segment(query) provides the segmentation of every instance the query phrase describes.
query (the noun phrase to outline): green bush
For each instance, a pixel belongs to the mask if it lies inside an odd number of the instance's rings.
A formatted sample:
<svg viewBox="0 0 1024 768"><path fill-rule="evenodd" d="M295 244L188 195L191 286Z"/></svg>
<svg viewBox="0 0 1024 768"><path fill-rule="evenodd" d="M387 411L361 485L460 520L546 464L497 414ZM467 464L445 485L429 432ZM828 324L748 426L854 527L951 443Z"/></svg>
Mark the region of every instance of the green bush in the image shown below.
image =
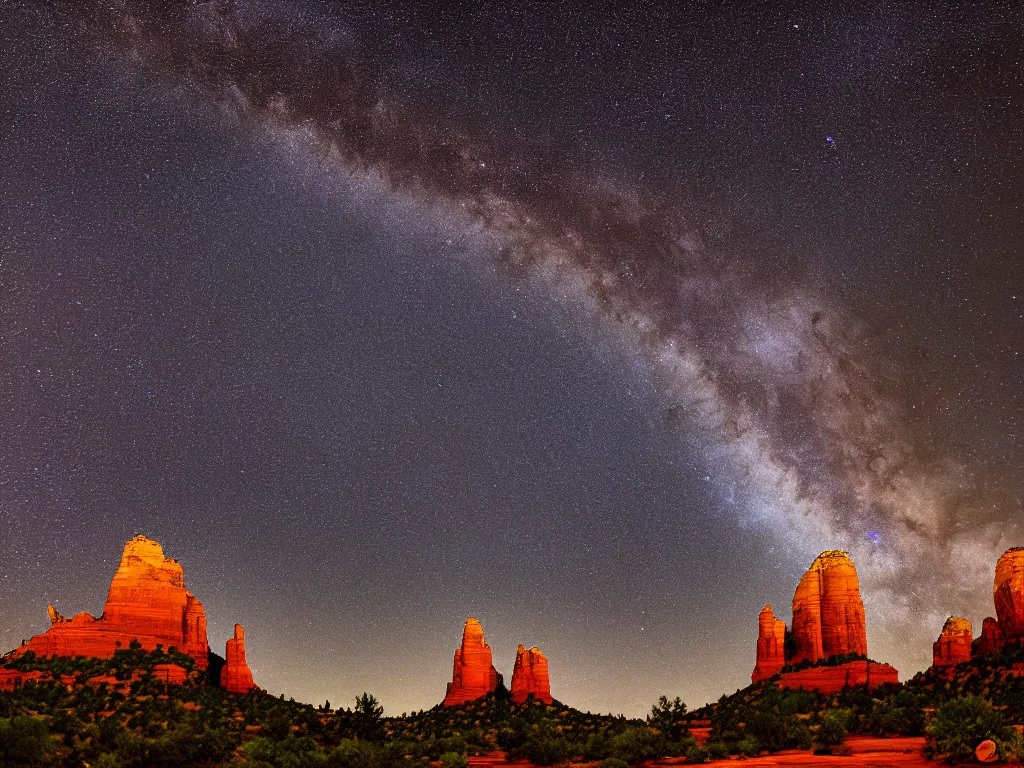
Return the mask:
<svg viewBox="0 0 1024 768"><path fill-rule="evenodd" d="M761 746L757 739L752 736L749 736L735 743L735 753L748 757L757 757L761 750Z"/></svg>
<svg viewBox="0 0 1024 768"><path fill-rule="evenodd" d="M440 756L440 760L444 768L468 768L468 762L465 754L461 754L456 752L446 752Z"/></svg>
<svg viewBox="0 0 1024 768"><path fill-rule="evenodd" d="M850 712L846 710L827 710L822 714L815 741L822 746L828 748L842 744L846 738L847 732L846 724L850 721Z"/></svg>
<svg viewBox="0 0 1024 768"><path fill-rule="evenodd" d="M985 739L991 739L999 745L1001 753L1014 743L1014 736L1003 715L994 709L988 701L976 696L969 696L964 698L952 699L939 706L933 721L927 726L927 732L933 741L933 749L936 754L948 755L955 760L971 758L978 744Z"/></svg>
<svg viewBox="0 0 1024 768"><path fill-rule="evenodd" d="M30 766L41 765L56 748L44 721L30 717L15 717L11 719L0 720L0 766Z"/></svg>
<svg viewBox="0 0 1024 768"><path fill-rule="evenodd" d="M604 760L602 764L603 768L628 768L628 763L618 758L610 757Z"/></svg>
<svg viewBox="0 0 1024 768"><path fill-rule="evenodd" d="M723 759L728 757L730 753L729 746L722 742L710 742L705 745L705 751L710 759Z"/></svg>
<svg viewBox="0 0 1024 768"><path fill-rule="evenodd" d="M701 764L707 762L709 755L707 750L695 745L694 745L687 749L685 756L688 764Z"/></svg>

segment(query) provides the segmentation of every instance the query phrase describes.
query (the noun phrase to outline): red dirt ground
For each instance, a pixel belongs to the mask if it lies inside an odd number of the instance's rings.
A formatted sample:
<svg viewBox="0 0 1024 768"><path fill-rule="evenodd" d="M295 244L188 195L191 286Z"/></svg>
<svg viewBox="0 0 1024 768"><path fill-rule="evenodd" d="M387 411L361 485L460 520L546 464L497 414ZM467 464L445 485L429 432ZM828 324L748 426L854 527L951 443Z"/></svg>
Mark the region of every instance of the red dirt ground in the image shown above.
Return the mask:
<svg viewBox="0 0 1024 768"><path fill-rule="evenodd" d="M792 766L812 766L816 768L917 768L941 766L942 762L924 759L922 752L924 745L924 737L902 737L882 738L850 736L843 746L849 750L850 755L816 756L809 751L789 750L758 758L719 760L705 764L711 766L729 765L738 768L780 768ZM527 768L530 764L525 761L509 762L504 752L494 752L483 756L467 758L471 768ZM668 758L644 764L650 768L665 768L669 766L686 766L686 758ZM588 764L597 768L600 763Z"/></svg>

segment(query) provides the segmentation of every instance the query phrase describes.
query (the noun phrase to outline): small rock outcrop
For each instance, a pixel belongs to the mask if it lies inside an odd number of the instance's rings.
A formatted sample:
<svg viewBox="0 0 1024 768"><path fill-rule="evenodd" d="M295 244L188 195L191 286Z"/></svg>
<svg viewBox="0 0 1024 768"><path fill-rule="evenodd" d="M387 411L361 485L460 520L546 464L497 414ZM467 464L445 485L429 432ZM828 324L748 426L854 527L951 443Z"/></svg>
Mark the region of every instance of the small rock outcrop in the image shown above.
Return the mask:
<svg viewBox="0 0 1024 768"><path fill-rule="evenodd" d="M443 706L456 706L474 700L494 691L497 687L500 678L492 663L492 654L490 646L486 644L482 627L478 620L471 617L465 623L461 647L455 650L452 682L448 684L446 696L443 702Z"/></svg>
<svg viewBox="0 0 1024 768"><path fill-rule="evenodd" d="M241 625L235 624L233 638L226 641L226 663L221 673L220 684L222 688L232 693L244 694L257 687L254 682L251 671L247 664L245 651L244 636L244 630Z"/></svg>
<svg viewBox="0 0 1024 768"><path fill-rule="evenodd" d="M997 619L990 617L986 617L983 621L981 635L973 641L971 653L972 657L978 657L997 652L1002 649L1005 644L1003 636Z"/></svg>
<svg viewBox="0 0 1024 768"><path fill-rule="evenodd" d="M511 682L511 697L513 701L520 704L525 702L532 696L535 701L552 704L553 700L550 691L548 661L541 651L536 647L527 650L520 644L517 650L517 655Z"/></svg>
<svg viewBox="0 0 1024 768"><path fill-rule="evenodd" d="M937 668L954 666L970 659L973 640L973 629L969 620L956 617L951 617L946 620L939 637L933 645L933 667Z"/></svg>
<svg viewBox="0 0 1024 768"><path fill-rule="evenodd" d="M759 617L759 631L757 643L757 652L755 669L752 675L752 682L759 682L775 675L785 666L785 645L786 625L784 621L776 619L770 605L766 605L762 610Z"/></svg>
<svg viewBox="0 0 1024 768"><path fill-rule="evenodd" d="M30 650L43 657L62 656L111 657L118 648L128 648L134 639L146 650L155 650L158 645L166 649L174 648L192 657L199 669L207 669L209 652L205 613L201 602L183 587L183 568L177 561L165 557L160 544L143 536L136 536L125 544L120 564L113 578L102 616L97 618L83 612L67 620L50 605L48 609L51 626L47 631L33 637L13 652L17 656Z"/></svg>
<svg viewBox="0 0 1024 768"><path fill-rule="evenodd" d="M782 620L776 619L769 604L760 612L755 667L751 677L755 684L779 674L786 666L807 662L816 663L836 656L867 655L866 622L856 569L848 554L838 550L829 550L818 556L798 584L793 599L793 622L791 632ZM797 687L830 692L841 689L845 685L866 684L872 687L888 682L898 682L898 672L890 666L865 660L782 673L779 684L784 687Z"/></svg>

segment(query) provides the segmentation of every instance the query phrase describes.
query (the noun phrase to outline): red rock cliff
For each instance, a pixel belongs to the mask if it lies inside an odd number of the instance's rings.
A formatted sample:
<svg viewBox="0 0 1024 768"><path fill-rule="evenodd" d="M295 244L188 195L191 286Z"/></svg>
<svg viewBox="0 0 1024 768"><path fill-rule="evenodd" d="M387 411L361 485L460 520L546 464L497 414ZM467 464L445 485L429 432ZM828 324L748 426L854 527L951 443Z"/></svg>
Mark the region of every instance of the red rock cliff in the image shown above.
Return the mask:
<svg viewBox="0 0 1024 768"><path fill-rule="evenodd" d="M832 656L853 653L866 655L867 651L865 615L856 570L847 553L831 549L819 555L799 583L793 599L793 632L795 652L789 663L798 663L806 659L815 662Z"/></svg>
<svg viewBox="0 0 1024 768"><path fill-rule="evenodd" d="M499 679L498 674L492 664L492 653L490 647L486 644L482 627L476 618L468 618L465 624L462 645L455 652L453 668L453 680L448 686L443 706L456 706L481 697L495 690Z"/></svg>
<svg viewBox="0 0 1024 768"><path fill-rule="evenodd" d="M160 544L143 536L137 536L125 544L121 561L112 581L102 616L98 619L84 612L66 620L50 606L51 629L33 637L15 651L16 656L32 650L39 656L70 656L109 657L119 648L128 648L132 640L137 639L145 650L154 650L158 644L167 649L173 647L195 659L197 668L206 669L208 665L208 647L205 615L202 603L184 588L182 566L173 559L165 558Z"/></svg>
<svg viewBox="0 0 1024 768"><path fill-rule="evenodd" d="M523 703L532 695L535 701L551 704L553 699L550 693L548 662L546 658L538 648L534 647L528 650L519 644L511 684L511 696L513 701L517 703Z"/></svg>
<svg viewBox="0 0 1024 768"><path fill-rule="evenodd" d="M997 618L1003 643L1024 638L1024 548L1016 547L1008 550L999 558L996 567L993 591Z"/></svg>
<svg viewBox="0 0 1024 768"><path fill-rule="evenodd" d="M752 682L756 683L771 677L780 671L785 664L785 638L786 626L784 621L775 618L771 606L767 604L762 610L759 617L759 630L756 653L756 665L752 675Z"/></svg>
<svg viewBox="0 0 1024 768"><path fill-rule="evenodd" d="M973 639L973 629L971 623L966 619L951 617L946 620L939 637L933 645L933 667L949 667L969 660L971 656L971 650Z"/></svg>
<svg viewBox="0 0 1024 768"><path fill-rule="evenodd" d="M234 637L226 641L226 663L221 673L220 686L231 693L246 693L256 687L252 674L247 664L244 641L244 628L237 623L234 627Z"/></svg>

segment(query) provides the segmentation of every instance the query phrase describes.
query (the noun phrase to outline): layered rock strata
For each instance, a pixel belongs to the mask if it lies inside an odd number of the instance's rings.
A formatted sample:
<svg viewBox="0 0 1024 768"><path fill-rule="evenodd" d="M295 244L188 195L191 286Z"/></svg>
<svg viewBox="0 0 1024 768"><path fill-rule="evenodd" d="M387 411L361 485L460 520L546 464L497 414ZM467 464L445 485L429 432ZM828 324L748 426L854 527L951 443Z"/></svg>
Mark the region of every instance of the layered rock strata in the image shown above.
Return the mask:
<svg viewBox="0 0 1024 768"><path fill-rule="evenodd" d="M140 535L126 543L120 563L112 581L103 613L99 619L83 612L68 620L49 605L50 629L33 637L13 652L16 656L31 651L42 657L61 656L111 657L116 650L129 647L134 639L146 650L155 650L158 645L167 650L174 648L192 657L199 669L207 669L209 652L205 613L201 602L184 587L182 566L176 561L165 557L159 543Z"/></svg>
<svg viewBox="0 0 1024 768"><path fill-rule="evenodd" d="M827 694L835 693L848 686L866 685L869 690L888 683L895 684L899 682L897 670L890 665L864 660L860 660L833 666L818 666L792 672L783 673L776 683L780 688L814 690Z"/></svg>
<svg viewBox="0 0 1024 768"><path fill-rule="evenodd" d="M513 701L520 704L525 702L531 697L536 701L552 705L553 699L550 693L550 688L548 662L543 653L536 647L527 650L520 644L517 650L517 654L511 682L511 697Z"/></svg>
<svg viewBox="0 0 1024 768"><path fill-rule="evenodd" d="M485 641L482 627L478 620L471 617L465 622L462 644L455 652L453 666L453 680L448 685L443 706L455 706L474 700L494 691L497 687L500 678L492 663L492 651Z"/></svg>
<svg viewBox="0 0 1024 768"><path fill-rule="evenodd" d="M247 664L244 641L244 630L241 625L235 624L233 638L226 641L226 663L221 672L220 683L221 687L232 693L245 694L256 687L251 671Z"/></svg>
<svg viewBox="0 0 1024 768"><path fill-rule="evenodd" d="M819 555L799 583L793 598L793 629L794 653L790 663L798 663L805 660L813 662L839 655L852 654L866 655L867 651L865 615L856 570L847 553L836 550L830 550Z"/></svg>
<svg viewBox="0 0 1024 768"><path fill-rule="evenodd" d="M951 617L946 620L939 637L933 645L933 667L937 668L954 666L970 659L973 640L973 629L970 621L956 617Z"/></svg>

